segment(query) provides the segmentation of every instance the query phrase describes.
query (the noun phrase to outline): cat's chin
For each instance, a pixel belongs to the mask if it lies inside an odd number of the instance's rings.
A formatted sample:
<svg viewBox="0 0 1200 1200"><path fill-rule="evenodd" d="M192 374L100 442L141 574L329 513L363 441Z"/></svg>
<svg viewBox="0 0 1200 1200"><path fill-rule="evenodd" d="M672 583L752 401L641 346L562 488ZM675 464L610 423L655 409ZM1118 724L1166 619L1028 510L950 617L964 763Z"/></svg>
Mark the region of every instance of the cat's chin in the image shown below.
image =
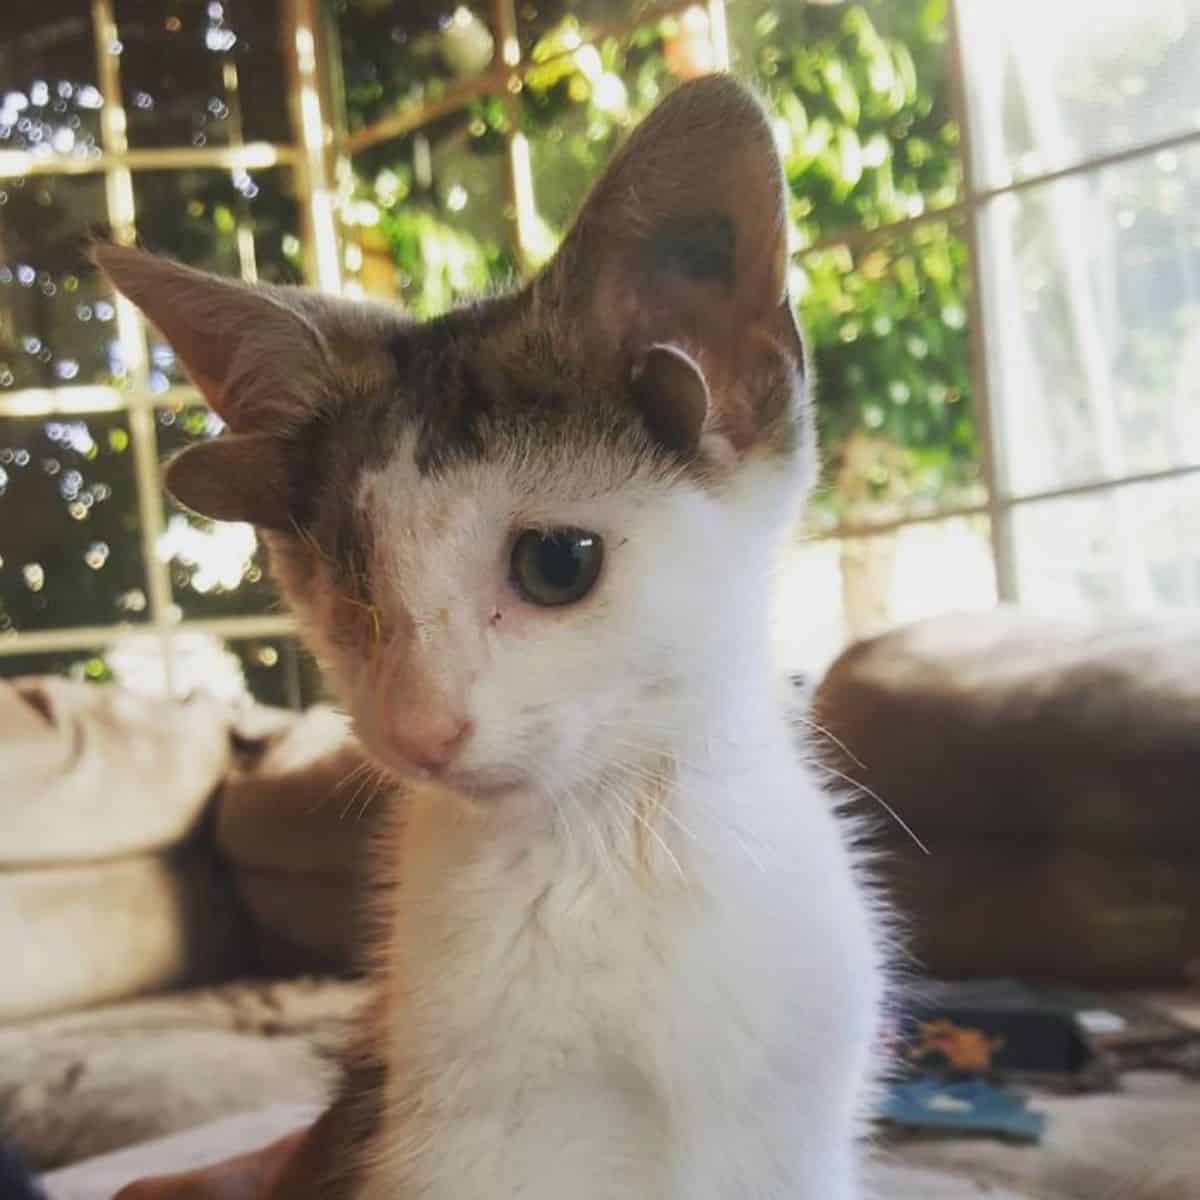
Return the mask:
<svg viewBox="0 0 1200 1200"><path fill-rule="evenodd" d="M419 781L432 781L479 803L495 803L510 795L528 790L532 784L527 773L505 766L451 769L433 772L415 766L402 760L375 752L373 756L389 775L399 783Z"/></svg>

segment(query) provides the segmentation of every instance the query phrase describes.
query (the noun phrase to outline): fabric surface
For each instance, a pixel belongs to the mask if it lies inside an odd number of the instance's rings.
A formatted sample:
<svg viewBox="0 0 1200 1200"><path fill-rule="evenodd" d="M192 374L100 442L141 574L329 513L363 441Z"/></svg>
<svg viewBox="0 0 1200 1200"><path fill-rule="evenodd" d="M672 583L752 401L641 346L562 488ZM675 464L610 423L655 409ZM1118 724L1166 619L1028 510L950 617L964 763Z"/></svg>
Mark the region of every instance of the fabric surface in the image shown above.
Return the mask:
<svg viewBox="0 0 1200 1200"><path fill-rule="evenodd" d="M319 1102L331 1080L342 1040L364 994L362 986L331 979L248 981L131 1001L0 1029L0 1127L32 1166L45 1170L251 1109L281 1102Z"/></svg>
<svg viewBox="0 0 1200 1200"><path fill-rule="evenodd" d="M95 860L152 851L176 845L196 829L209 799L225 774L229 758L229 715L221 705L203 698L170 704L114 688L77 683L52 676L0 681L0 831L0 868Z"/></svg>
<svg viewBox="0 0 1200 1200"><path fill-rule="evenodd" d="M319 1110L313 1106L288 1104L236 1116L159 1141L137 1146L51 1174L43 1180L50 1200L109 1200L117 1188L145 1175L199 1167L263 1145L312 1120ZM986 1197L990 1200L1035 1200L1032 1194L992 1188L956 1173L905 1166L898 1163L881 1163L871 1172L872 1193L891 1200L970 1200L975 1197Z"/></svg>

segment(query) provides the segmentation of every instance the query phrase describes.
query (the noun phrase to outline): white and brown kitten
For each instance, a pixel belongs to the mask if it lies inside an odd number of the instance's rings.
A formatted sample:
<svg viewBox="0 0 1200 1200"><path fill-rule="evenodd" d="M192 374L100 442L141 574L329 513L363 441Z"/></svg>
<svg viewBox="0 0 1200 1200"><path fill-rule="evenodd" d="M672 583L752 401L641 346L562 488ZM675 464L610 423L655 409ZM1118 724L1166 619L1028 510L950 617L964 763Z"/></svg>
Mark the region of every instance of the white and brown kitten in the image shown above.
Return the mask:
<svg viewBox="0 0 1200 1200"><path fill-rule="evenodd" d="M383 859L394 888L363 1072L351 1073L336 1193L360 1200L846 1200L859 1195L859 1138L881 1000L880 937L830 798L795 752L768 643L769 578L775 553L810 479L814 457L802 349L788 299L784 184L768 121L754 98L727 77L683 85L637 130L598 183L554 261L524 289L417 324L391 309L289 289L243 287L129 249L100 248L98 262L167 336L231 434L184 452L169 468L171 490L198 513L258 525L285 593L375 758L398 775L424 774L453 790L417 790Z"/></svg>

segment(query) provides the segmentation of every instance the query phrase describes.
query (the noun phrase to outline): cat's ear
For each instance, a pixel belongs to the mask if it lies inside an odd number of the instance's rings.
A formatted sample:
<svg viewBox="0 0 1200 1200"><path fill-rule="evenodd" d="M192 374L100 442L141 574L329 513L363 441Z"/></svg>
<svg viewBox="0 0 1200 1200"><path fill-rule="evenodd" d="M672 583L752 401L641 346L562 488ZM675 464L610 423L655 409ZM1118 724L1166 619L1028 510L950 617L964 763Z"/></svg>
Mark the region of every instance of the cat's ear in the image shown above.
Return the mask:
<svg viewBox="0 0 1200 1200"><path fill-rule="evenodd" d="M788 449L794 444L804 368L802 345L787 295L788 250L784 178L768 118L753 95L729 76L711 76L680 86L638 127L595 186L558 254L532 286L533 301L557 307L605 353L617 355L635 381L638 403L649 407L648 424L690 429L697 449L723 442L737 455L756 447ZM674 347L699 375L699 388L679 362L657 355L652 369L664 371L664 387L652 388L642 369L648 349ZM693 416L702 394L707 410L698 431Z"/></svg>
<svg viewBox="0 0 1200 1200"><path fill-rule="evenodd" d="M295 452L287 437L307 421L326 395L331 366L324 337L313 321L283 298L283 289L256 288L191 269L171 260L126 247L106 244L93 247L92 258L117 288L134 302L172 345L184 369L231 432L215 440L189 447L170 459L166 469L166 487L184 506L211 519L244 521L283 532L291 529L290 502Z"/></svg>
<svg viewBox="0 0 1200 1200"><path fill-rule="evenodd" d="M393 369L388 347L398 319L385 307L336 300L304 289L245 284L194 270L171 260L126 247L102 243L92 248L92 258L117 288L134 302L172 345L184 369L231 431L218 439L186 448L167 464L167 488L184 506L213 519L246 521L272 530L291 531L290 498L305 463L294 436L336 396L366 389Z"/></svg>
<svg viewBox="0 0 1200 1200"><path fill-rule="evenodd" d="M254 286L202 272L161 256L114 244L99 244L92 248L92 258L119 291L132 301L171 344L183 367L209 404L235 433L285 433L302 425L324 397L330 367L328 347L317 325L298 307L285 301L286 289Z"/></svg>

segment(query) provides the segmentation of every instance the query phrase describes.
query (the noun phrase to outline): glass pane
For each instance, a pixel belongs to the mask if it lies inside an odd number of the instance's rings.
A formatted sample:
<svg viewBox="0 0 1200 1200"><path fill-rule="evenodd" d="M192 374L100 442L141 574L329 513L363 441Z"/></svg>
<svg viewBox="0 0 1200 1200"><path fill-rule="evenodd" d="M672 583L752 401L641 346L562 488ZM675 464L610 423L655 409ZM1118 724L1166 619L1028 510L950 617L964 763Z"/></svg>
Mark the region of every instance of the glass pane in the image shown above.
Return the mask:
<svg viewBox="0 0 1200 1200"><path fill-rule="evenodd" d="M845 247L807 254L794 265L792 285L813 357L823 476L811 506L810 525L825 532L847 523L857 528L984 501L970 389L966 325L967 291L966 248L958 226L933 221L915 228L910 234L853 252Z"/></svg>
<svg viewBox="0 0 1200 1200"><path fill-rule="evenodd" d="M287 86L282 55L279 8L276 0L116 0L122 90L130 146L234 146L246 140L290 141L286 108Z"/></svg>
<svg viewBox="0 0 1200 1200"><path fill-rule="evenodd" d="M139 522L129 429L123 413L44 419L0 417L0 632L145 620L148 616L146 586L139 535Z"/></svg>
<svg viewBox="0 0 1200 1200"><path fill-rule="evenodd" d="M1013 513L1019 598L1023 604L1050 612L1067 613L1163 609L1195 609L1200 607L1200 477L1190 476L1168 481L1124 486L1086 495L1018 505Z"/></svg>
<svg viewBox="0 0 1200 1200"><path fill-rule="evenodd" d="M0 655L0 678L14 678L37 675L63 675L81 682L107 683L112 681L113 677L105 649L81 649L54 653Z"/></svg>
<svg viewBox="0 0 1200 1200"><path fill-rule="evenodd" d="M507 203L501 140L496 133L502 109L498 100L493 106L480 104L424 128L420 133L380 148L364 168L361 198L351 207L347 262L362 290L400 302L415 314L424 317L444 311L460 298L479 294L491 284L507 282L516 269L509 248L512 215Z"/></svg>
<svg viewBox="0 0 1200 1200"><path fill-rule="evenodd" d="M368 124L383 116L436 101L456 85L488 71L499 56L488 18L487 0L420 0L407 4L366 3L338 0L336 8L341 48L347 118L352 129Z"/></svg>
<svg viewBox="0 0 1200 1200"><path fill-rule="evenodd" d="M847 228L878 226L949 205L959 199L961 176L958 129L951 112L946 51L946 0L867 0L857 4L797 3L787 0L728 0L728 18L733 70L761 87L776 118L776 133L784 158L797 246L803 247Z"/></svg>
<svg viewBox="0 0 1200 1200"><path fill-rule="evenodd" d="M135 172L134 187L139 235L148 248L171 255L192 266L230 276L242 276L277 283L299 283L304 279L297 200L292 192L293 176L289 170L272 170L252 173L211 170ZM159 393L185 378L168 346L151 334L151 389Z"/></svg>
<svg viewBox="0 0 1200 1200"><path fill-rule="evenodd" d="M26 150L40 156L60 156L78 159L99 155L101 96L97 86L94 41L89 6L76 0L40 0L35 4L8 3L0 7L0 150Z"/></svg>
<svg viewBox="0 0 1200 1200"><path fill-rule="evenodd" d="M643 20L652 9L663 7L657 0L529 0L517 2L519 39L524 56L535 61L544 61L556 55L575 50L583 41L622 31ZM703 54L701 71L712 69L711 49L706 46ZM705 19L705 40L707 44L707 23ZM697 12L703 17L703 10L697 7Z"/></svg>
<svg viewBox="0 0 1200 1200"><path fill-rule="evenodd" d="M30 176L0 180L0 393L16 389L108 382L123 372L117 350L115 308L111 293L82 255L84 234L103 225L105 214L104 184L100 176L60 177Z"/></svg>
<svg viewBox="0 0 1200 1200"><path fill-rule="evenodd" d="M1200 159L1200 148L1146 158L997 198L982 210L980 278L988 326L989 368L998 433L1006 460L1006 489L1017 495L1200 462Z"/></svg>
<svg viewBox="0 0 1200 1200"><path fill-rule="evenodd" d="M680 29L680 21L671 18L643 27L627 40L608 39L595 46L583 46L530 69L521 96L521 129L528 136L535 195L543 242L538 257L547 256L570 223L589 188L625 135L680 81L668 68L667 49ZM708 38L706 19L702 36Z"/></svg>
<svg viewBox="0 0 1200 1200"><path fill-rule="evenodd" d="M277 707L306 708L325 697L322 682L312 660L293 639L284 637L247 639L228 642L228 649L238 659L248 692L261 703Z"/></svg>
<svg viewBox="0 0 1200 1200"><path fill-rule="evenodd" d="M996 587L987 517L954 517L914 524L892 532L840 540L802 541L786 551L777 582L774 617L777 652L782 666L818 677L847 644L892 627L950 611L983 610L996 604Z"/></svg>
<svg viewBox="0 0 1200 1200"><path fill-rule="evenodd" d="M166 500L166 526L159 544L160 555L169 563L173 595L185 618L257 614L278 610L278 594L266 574L264 556L252 526L240 523L207 521L184 511L167 495ZM157 413L159 452L164 458L186 446L211 439L224 429L222 422L202 404L160 408Z"/></svg>
<svg viewBox="0 0 1200 1200"><path fill-rule="evenodd" d="M1200 127L1200 0L1008 0L960 0L963 50L969 82L973 153L980 182L989 187L1052 171L1091 158Z"/></svg>

